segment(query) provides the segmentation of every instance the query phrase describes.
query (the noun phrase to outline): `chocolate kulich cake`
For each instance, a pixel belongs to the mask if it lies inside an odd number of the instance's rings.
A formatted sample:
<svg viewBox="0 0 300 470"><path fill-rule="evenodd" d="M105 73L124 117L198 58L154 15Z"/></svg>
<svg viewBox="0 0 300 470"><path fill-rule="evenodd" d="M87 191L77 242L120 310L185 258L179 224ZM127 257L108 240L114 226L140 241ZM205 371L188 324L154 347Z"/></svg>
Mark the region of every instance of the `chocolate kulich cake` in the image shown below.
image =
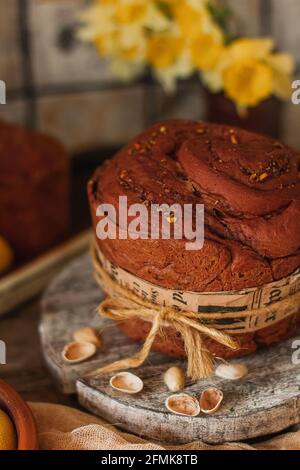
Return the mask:
<svg viewBox="0 0 300 470"><path fill-rule="evenodd" d="M0 234L7 239L14 249L17 261L27 260L41 253L63 239L69 228L70 213L69 209L70 189L70 162L69 157L62 146L55 140L42 134L25 129L19 126L0 122Z"/></svg>
<svg viewBox="0 0 300 470"><path fill-rule="evenodd" d="M178 120L158 123L134 139L101 167L95 173L87 186L94 228L97 224L96 209L100 203L112 203L117 209L120 194L128 197L128 205L142 201L147 208L152 203L171 205L175 203L205 204L205 240L203 248L197 251L189 251L185 249L186 240L115 239L97 240L100 249L111 262L143 279L159 286L188 291L205 292L226 291L260 286L280 279L292 273L300 264L300 199L299 154L275 140L239 129L210 123ZM238 335L243 349L237 354L253 352L259 344L271 344L281 340L295 331L297 320L295 315L257 332ZM155 346L164 352L178 355L185 354L181 338L168 328L167 335L156 339ZM121 322L120 326L125 333L137 340L144 339L149 331L150 323L137 319ZM205 343L209 349L219 355L236 354L210 340Z"/></svg>

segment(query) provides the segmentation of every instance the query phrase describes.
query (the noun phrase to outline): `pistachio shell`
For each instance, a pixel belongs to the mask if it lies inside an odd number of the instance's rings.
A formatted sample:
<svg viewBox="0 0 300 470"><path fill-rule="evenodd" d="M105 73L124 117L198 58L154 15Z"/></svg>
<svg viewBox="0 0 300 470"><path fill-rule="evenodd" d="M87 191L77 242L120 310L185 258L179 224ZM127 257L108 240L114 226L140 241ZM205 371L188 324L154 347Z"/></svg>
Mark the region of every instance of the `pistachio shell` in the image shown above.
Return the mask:
<svg viewBox="0 0 300 470"><path fill-rule="evenodd" d="M220 390L216 388L212 387L213 388L208 388L204 390L201 394L199 402L200 404L201 411L206 414L211 414L217 411L219 408L223 400L223 392Z"/></svg>
<svg viewBox="0 0 300 470"><path fill-rule="evenodd" d="M82 362L93 356L96 352L97 347L93 344L88 342L71 342L64 347L62 354L64 361L70 364L74 364L77 363Z"/></svg>
<svg viewBox="0 0 300 470"><path fill-rule="evenodd" d="M101 347L101 340L96 330L90 327L85 327L78 330L73 333L73 337L76 342L88 342L94 344L97 348Z"/></svg>
<svg viewBox="0 0 300 470"><path fill-rule="evenodd" d="M199 415L200 411L200 407L199 403L197 399L187 394L182 393L180 394L176 394L169 396L166 400L165 405L168 410L175 414L183 416L188 416L193 417Z"/></svg>
<svg viewBox="0 0 300 470"><path fill-rule="evenodd" d="M121 372L113 376L110 380L110 386L114 389L124 393L133 394L139 393L143 388L143 381L137 376L129 372Z"/></svg>
<svg viewBox="0 0 300 470"><path fill-rule="evenodd" d="M233 363L229 364L221 364L217 367L215 371L215 375L218 377L223 378L230 380L237 380L247 375L248 371L247 367L243 364Z"/></svg>
<svg viewBox="0 0 300 470"><path fill-rule="evenodd" d="M183 370L179 367L174 366L170 368L165 372L164 377L164 381L170 391L176 392L181 390L184 389L185 383L185 375Z"/></svg>

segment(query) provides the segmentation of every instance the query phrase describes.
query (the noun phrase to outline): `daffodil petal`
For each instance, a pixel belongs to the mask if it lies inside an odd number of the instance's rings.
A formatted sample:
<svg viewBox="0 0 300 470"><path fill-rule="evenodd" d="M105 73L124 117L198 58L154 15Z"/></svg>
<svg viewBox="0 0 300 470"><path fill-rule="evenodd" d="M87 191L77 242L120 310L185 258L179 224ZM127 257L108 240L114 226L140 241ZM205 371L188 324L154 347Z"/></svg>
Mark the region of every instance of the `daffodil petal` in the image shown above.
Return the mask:
<svg viewBox="0 0 300 470"><path fill-rule="evenodd" d="M277 72L283 75L290 75L294 72L295 68L295 62L293 58L290 54L284 53L276 53L278 54L273 54L269 56L266 60L267 63Z"/></svg>
<svg viewBox="0 0 300 470"><path fill-rule="evenodd" d="M231 44L228 50L230 55L233 60L244 59L246 58L251 59L263 59L267 57L271 52L274 48L274 41L269 38L243 38L235 40Z"/></svg>
<svg viewBox="0 0 300 470"><path fill-rule="evenodd" d="M249 60L245 59L237 61L226 70L224 74L224 87L226 95L236 103L241 106L257 106L262 101L272 94L273 88L273 79L272 70L270 67L263 63L254 59Z"/></svg>

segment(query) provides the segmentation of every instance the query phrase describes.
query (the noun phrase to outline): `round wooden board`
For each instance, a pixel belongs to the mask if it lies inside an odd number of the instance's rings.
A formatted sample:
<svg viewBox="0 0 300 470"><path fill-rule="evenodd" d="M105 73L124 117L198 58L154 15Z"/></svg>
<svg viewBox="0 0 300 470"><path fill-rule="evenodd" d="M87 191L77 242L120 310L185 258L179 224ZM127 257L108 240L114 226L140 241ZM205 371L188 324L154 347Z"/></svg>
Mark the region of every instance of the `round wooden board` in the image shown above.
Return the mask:
<svg viewBox="0 0 300 470"><path fill-rule="evenodd" d="M77 392L79 401L85 408L109 421L122 429L150 439L179 444L193 441L198 439L210 443L217 443L244 440L277 432L300 422L300 368L292 363L293 345L295 338L269 349L260 351L240 360L248 366L249 374L240 381L228 381L215 377L195 383L188 382L185 391L197 397L206 386L217 386L223 390L225 399L220 411L210 416L201 414L195 418L182 417L169 413L164 406L166 397L170 394L163 383L162 376L166 368L179 362L157 353L151 353L148 362L134 372L144 380L144 389L139 395L129 396L115 391L109 387L109 376L100 376L93 379L84 377L88 372L119 358L126 357L137 351L139 346L121 333L114 323L100 318L96 312L96 308L103 295L93 278L89 254L85 254L74 261L56 278L47 291L42 302L42 317L40 325L41 340L46 361L53 375L65 393ZM64 345L72 340L72 331L88 325L100 329L104 345L92 359L81 364L67 365L62 361L61 352Z"/></svg>

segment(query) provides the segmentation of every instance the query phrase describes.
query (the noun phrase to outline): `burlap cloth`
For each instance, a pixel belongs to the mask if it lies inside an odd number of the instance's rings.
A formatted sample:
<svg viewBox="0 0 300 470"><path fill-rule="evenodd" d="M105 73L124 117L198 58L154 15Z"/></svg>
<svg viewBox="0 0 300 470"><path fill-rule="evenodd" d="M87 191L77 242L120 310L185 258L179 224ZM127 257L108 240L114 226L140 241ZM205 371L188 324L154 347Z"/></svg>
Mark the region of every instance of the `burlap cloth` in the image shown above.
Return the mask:
<svg viewBox="0 0 300 470"><path fill-rule="evenodd" d="M243 443L231 443L214 446L205 444L199 441L180 446L168 446L161 443L149 442L136 436L125 433L118 430L113 426L94 416L75 409L60 405L40 403L29 403L30 406L36 419L38 428L40 449L43 450L165 450L178 450L182 449L187 450L300 450L300 426L296 427L294 432L285 433L281 435L254 445L250 445Z"/></svg>

